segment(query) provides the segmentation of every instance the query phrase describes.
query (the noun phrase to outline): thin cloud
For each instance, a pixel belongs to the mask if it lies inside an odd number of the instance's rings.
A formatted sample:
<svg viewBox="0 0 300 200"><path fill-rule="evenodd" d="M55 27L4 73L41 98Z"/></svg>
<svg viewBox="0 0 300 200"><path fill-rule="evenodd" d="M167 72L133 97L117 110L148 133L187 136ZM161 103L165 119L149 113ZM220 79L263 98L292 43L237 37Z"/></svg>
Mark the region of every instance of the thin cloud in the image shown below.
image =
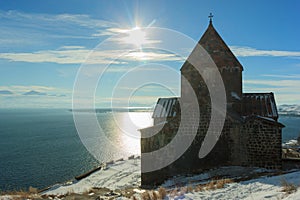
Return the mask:
<svg viewBox="0 0 300 200"><path fill-rule="evenodd" d="M56 44L61 44L65 43L65 39L80 39L78 40L96 39L100 37L93 34L105 33L103 35L113 35L114 28L118 27L118 24L113 22L93 18L88 15L78 14L61 14L57 15L51 14L45 14L27 13L15 11L0 11L0 40L2 47L7 49L16 48L24 49L24 46L29 45L32 47L44 46Z"/></svg>
<svg viewBox="0 0 300 200"><path fill-rule="evenodd" d="M70 24L73 25L78 25L83 27L96 29L103 28L107 28L117 26L117 24L113 22L91 18L89 15L81 14L60 14L56 15L50 14L37 14L20 12L13 10L9 10L11 11L0 11L0 18L8 21L12 21L16 23L21 23L25 21L30 23L24 25L25 27L38 28L41 26L44 26L49 25L54 26L58 23L62 23L66 25L66 26ZM35 22L42 22L45 24L35 24Z"/></svg>
<svg viewBox="0 0 300 200"><path fill-rule="evenodd" d="M59 50L63 50L67 49L67 50L71 49L75 50L73 49L85 49L85 47L83 46L63 46L59 48Z"/></svg>
<svg viewBox="0 0 300 200"><path fill-rule="evenodd" d="M182 61L182 58L173 54L159 51L147 51L143 52L139 51L131 51L124 55L124 50L103 50L105 51L87 49L83 47L68 47L64 46L56 50L46 50L33 52L15 53L0 53L0 59L6 59L10 61L18 62L22 62L41 63L48 62L62 64L79 64L83 63L90 64L123 64L132 61L169 61ZM88 60L86 59L90 56Z"/></svg>
<svg viewBox="0 0 300 200"><path fill-rule="evenodd" d="M97 37L106 36L110 36L122 33L127 33L125 32L129 31L129 29L113 28L108 28L104 30L98 30L97 33L92 34L92 36Z"/></svg>
<svg viewBox="0 0 300 200"><path fill-rule="evenodd" d="M40 63L49 62L61 64L75 64L84 62L85 59L89 52L89 50L85 49L65 49L60 50L46 50L33 52L13 53L0 53L0 58L10 60L8 61L21 62Z"/></svg>
<svg viewBox="0 0 300 200"><path fill-rule="evenodd" d="M287 87L288 88L296 88L300 89L300 80L245 80L244 82L245 84L258 85L269 86L273 86L279 88Z"/></svg>
<svg viewBox="0 0 300 200"><path fill-rule="evenodd" d="M296 78L300 79L300 74L289 75L285 75L271 74L264 74L260 76L266 77L279 78L284 78L285 79L286 78L291 79L295 79Z"/></svg>
<svg viewBox="0 0 300 200"><path fill-rule="evenodd" d="M230 46L230 48L236 56L243 57L263 56L282 57L300 57L300 52L298 51L289 51L271 50L261 50L250 47L236 46Z"/></svg>

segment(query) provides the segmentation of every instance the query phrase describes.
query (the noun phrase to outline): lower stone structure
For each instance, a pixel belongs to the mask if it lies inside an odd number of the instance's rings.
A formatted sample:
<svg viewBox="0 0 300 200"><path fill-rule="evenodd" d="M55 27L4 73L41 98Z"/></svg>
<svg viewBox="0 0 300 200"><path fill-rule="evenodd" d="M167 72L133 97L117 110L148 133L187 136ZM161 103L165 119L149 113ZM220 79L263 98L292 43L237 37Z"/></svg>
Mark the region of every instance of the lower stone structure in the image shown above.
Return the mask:
<svg viewBox="0 0 300 200"><path fill-rule="evenodd" d="M236 165L240 166L261 167L271 169L281 169L282 165L281 157L282 153L281 146L282 129L284 126L276 121L256 116L250 116L244 119L234 119L228 115L221 135L213 150L203 159L199 159L198 154L209 124L200 123L198 132L192 144L182 156L170 165L159 170L141 174L141 182L143 187L158 185L168 178L181 174L193 174L202 172L206 170L222 166L229 166ZM151 127L141 130L142 134L148 134L158 131L154 129L162 129L152 137L141 139L142 154L154 151L164 147L174 138L177 133L180 122L180 117L176 117L166 123ZM156 162L163 158L153 158L153 162ZM142 160L143 163L143 155Z"/></svg>

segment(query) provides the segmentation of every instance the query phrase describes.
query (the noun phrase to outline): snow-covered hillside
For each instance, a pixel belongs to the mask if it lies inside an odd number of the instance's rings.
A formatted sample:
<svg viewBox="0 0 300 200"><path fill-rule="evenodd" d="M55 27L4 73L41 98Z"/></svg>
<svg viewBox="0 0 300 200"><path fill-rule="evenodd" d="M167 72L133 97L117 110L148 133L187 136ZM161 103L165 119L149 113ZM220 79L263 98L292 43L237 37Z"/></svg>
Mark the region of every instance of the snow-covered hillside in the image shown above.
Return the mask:
<svg viewBox="0 0 300 200"><path fill-rule="evenodd" d="M259 168L246 168L233 166L231 167L225 167L209 171L196 176L186 177L176 177L167 181L162 185L168 192L166 199L205 199L209 200L214 199L273 199L300 199L300 189L290 194L283 192L283 180L297 187L300 187L300 171L295 171L281 175L271 176L267 176L265 175L258 178L244 181L228 183L223 188L211 190L205 190L198 191L194 188L193 191L188 191L181 188L188 186L195 188L199 185L209 183L213 177L218 175L233 178L238 178L245 177L245 174L251 175L268 172L267 170ZM83 193L94 187L105 187L114 190L119 189L134 188L136 199L141 199L142 193L146 191L137 188L140 184L140 157L129 160L119 161L109 166L104 170L100 170L82 180L64 185L55 185L43 194L53 195L54 194ZM125 197L118 197L118 199L128 199Z"/></svg>
<svg viewBox="0 0 300 200"><path fill-rule="evenodd" d="M300 115L300 105L280 105L278 108L278 110L279 114L290 115Z"/></svg>

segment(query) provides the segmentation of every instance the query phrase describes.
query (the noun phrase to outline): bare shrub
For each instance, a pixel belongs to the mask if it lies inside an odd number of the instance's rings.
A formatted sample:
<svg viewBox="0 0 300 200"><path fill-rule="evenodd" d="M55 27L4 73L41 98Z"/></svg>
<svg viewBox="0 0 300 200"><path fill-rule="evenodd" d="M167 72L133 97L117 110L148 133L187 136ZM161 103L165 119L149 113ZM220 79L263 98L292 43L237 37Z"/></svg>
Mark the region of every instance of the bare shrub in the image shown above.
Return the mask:
<svg viewBox="0 0 300 200"><path fill-rule="evenodd" d="M142 200L151 200L151 197L148 191L147 191L143 193L142 194L141 196Z"/></svg>
<svg viewBox="0 0 300 200"><path fill-rule="evenodd" d="M187 187L181 187L180 189L180 193L183 194L187 193Z"/></svg>
<svg viewBox="0 0 300 200"><path fill-rule="evenodd" d="M222 180L218 180L216 183L216 187L217 189L224 188L224 185L230 183L234 182L233 181L232 179L220 179Z"/></svg>
<svg viewBox="0 0 300 200"><path fill-rule="evenodd" d="M167 193L165 188L164 187L160 187L158 190L159 195L160 199L164 199L166 197Z"/></svg>
<svg viewBox="0 0 300 200"><path fill-rule="evenodd" d="M37 194L38 193L38 189L31 186L30 186L28 191L30 192L28 193Z"/></svg>
<svg viewBox="0 0 300 200"><path fill-rule="evenodd" d="M200 192L204 190L204 185L198 185L196 188L197 192L199 192L200 190Z"/></svg>
<svg viewBox="0 0 300 200"><path fill-rule="evenodd" d="M169 196L173 197L177 196L178 192L178 188L174 188L173 190L169 192Z"/></svg>
<svg viewBox="0 0 300 200"><path fill-rule="evenodd" d="M157 200L161 199L159 193L157 191L153 191L152 194L153 200Z"/></svg>
<svg viewBox="0 0 300 200"><path fill-rule="evenodd" d="M138 200L138 198L137 197L133 195L131 199L134 200Z"/></svg>
<svg viewBox="0 0 300 200"><path fill-rule="evenodd" d="M213 180L207 184L206 187L207 190L214 190L215 188L215 181Z"/></svg>
<svg viewBox="0 0 300 200"><path fill-rule="evenodd" d="M293 193L297 191L297 186L294 184L287 182L287 181L284 177L281 181L282 188L283 186L282 192L284 192L288 194L289 194Z"/></svg>
<svg viewBox="0 0 300 200"><path fill-rule="evenodd" d="M187 192L193 192L194 190L193 186L192 185L188 185L187 188Z"/></svg>

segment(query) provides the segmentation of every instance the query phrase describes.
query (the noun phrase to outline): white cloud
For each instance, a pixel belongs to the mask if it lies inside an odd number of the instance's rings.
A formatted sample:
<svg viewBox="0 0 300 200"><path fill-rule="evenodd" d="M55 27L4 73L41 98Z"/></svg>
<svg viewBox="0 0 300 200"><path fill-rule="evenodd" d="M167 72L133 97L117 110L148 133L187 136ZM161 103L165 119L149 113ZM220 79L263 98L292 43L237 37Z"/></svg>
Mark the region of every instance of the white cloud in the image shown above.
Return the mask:
<svg viewBox="0 0 300 200"><path fill-rule="evenodd" d="M236 56L244 57L255 56L264 56L283 57L300 57L300 52L298 51L289 51L271 50L261 50L250 47L236 46L230 46L230 48Z"/></svg>
<svg viewBox="0 0 300 200"><path fill-rule="evenodd" d="M75 64L84 62L85 59L89 52L89 50L85 49L63 49L61 50L46 50L33 52L15 53L0 53L0 58L10 60L8 61L22 62L41 63L45 62L49 62L61 64Z"/></svg>
<svg viewBox="0 0 300 200"><path fill-rule="evenodd" d="M181 61L182 59L182 58L177 56L173 54L160 52L146 52L138 51L134 51L125 55L125 60L139 60L160 61Z"/></svg>
<svg viewBox="0 0 300 200"><path fill-rule="evenodd" d="M244 83L244 92L274 92L276 99L277 103L280 104L300 104L300 80L290 80L286 79L284 80L245 80Z"/></svg>

